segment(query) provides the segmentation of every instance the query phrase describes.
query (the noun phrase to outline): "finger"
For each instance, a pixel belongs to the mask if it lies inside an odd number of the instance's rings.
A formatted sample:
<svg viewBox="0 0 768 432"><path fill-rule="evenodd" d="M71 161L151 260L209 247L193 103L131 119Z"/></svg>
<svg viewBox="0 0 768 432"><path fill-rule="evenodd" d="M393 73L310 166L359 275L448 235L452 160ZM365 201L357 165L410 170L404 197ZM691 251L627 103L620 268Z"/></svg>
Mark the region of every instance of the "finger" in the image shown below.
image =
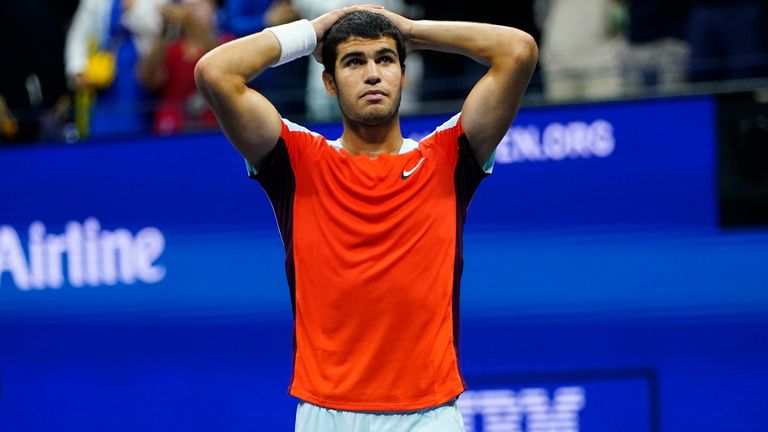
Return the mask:
<svg viewBox="0 0 768 432"><path fill-rule="evenodd" d="M378 13L386 12L386 10L383 6L369 5L371 6L365 5L363 6L356 6L355 10L360 11L366 11Z"/></svg>
<svg viewBox="0 0 768 432"><path fill-rule="evenodd" d="M382 6L378 5L357 5L353 6L349 6L342 9L345 14L356 11L362 11L381 12L386 9Z"/></svg>

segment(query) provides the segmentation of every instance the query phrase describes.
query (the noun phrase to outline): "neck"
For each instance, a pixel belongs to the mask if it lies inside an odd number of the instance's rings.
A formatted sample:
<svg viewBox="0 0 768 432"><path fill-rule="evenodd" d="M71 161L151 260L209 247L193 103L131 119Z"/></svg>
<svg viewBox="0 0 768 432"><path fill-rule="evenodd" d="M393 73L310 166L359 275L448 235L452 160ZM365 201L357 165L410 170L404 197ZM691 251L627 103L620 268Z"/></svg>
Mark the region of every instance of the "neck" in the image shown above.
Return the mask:
<svg viewBox="0 0 768 432"><path fill-rule="evenodd" d="M372 159L374 159L383 154L398 154L403 143L403 139L399 124L399 120L396 115L392 120L380 125L372 126L357 124L344 120L344 131L341 138L341 145L350 155L365 155Z"/></svg>

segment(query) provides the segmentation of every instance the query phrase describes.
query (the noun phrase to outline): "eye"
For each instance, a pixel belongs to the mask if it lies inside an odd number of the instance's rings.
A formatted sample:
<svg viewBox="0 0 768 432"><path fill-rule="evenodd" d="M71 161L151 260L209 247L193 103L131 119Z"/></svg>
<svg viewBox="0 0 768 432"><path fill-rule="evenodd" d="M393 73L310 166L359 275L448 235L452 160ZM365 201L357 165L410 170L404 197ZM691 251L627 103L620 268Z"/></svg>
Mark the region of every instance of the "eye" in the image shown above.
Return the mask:
<svg viewBox="0 0 768 432"><path fill-rule="evenodd" d="M359 66L363 64L362 60L358 58L351 58L353 59L349 59L346 63L346 66L351 67Z"/></svg>
<svg viewBox="0 0 768 432"><path fill-rule="evenodd" d="M379 59L379 63L388 64L394 63L394 58L390 56L384 56L380 58Z"/></svg>

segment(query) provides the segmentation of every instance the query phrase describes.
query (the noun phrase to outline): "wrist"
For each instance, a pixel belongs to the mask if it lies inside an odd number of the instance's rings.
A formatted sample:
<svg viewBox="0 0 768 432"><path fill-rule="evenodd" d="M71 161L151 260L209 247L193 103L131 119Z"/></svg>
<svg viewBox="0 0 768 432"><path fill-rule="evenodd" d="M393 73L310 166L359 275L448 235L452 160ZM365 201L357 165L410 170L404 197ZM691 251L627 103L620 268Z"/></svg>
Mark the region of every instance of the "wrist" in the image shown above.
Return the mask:
<svg viewBox="0 0 768 432"><path fill-rule="evenodd" d="M407 30L407 34L404 33L403 35L409 47L414 50L427 48L429 44L425 38L425 35L428 31L429 22L424 20L413 20Z"/></svg>
<svg viewBox="0 0 768 432"><path fill-rule="evenodd" d="M265 31L271 32L277 39L281 49L279 60L272 66L275 67L313 53L317 45L317 34L313 25L307 19L303 19L286 24L266 28Z"/></svg>

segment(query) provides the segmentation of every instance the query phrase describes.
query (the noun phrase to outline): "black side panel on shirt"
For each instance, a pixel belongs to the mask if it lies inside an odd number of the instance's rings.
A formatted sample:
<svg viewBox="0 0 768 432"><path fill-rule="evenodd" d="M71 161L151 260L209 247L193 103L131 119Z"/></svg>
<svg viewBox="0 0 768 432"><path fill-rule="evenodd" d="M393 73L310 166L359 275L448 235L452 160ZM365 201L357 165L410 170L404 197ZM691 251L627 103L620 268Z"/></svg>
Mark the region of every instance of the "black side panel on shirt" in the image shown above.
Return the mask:
<svg viewBox="0 0 768 432"><path fill-rule="evenodd" d="M293 205L296 186L294 173L292 169L288 152L284 141L280 139L273 150L264 161L255 176L267 194L273 208L286 252L285 267L288 284L290 291L292 308L295 317L295 272L292 235L293 231Z"/></svg>
<svg viewBox="0 0 768 432"><path fill-rule="evenodd" d="M466 135L462 134L459 138L459 154L455 170L454 183L456 198L456 250L454 268L452 308L453 312L453 323L454 345L457 355L459 351L460 300L460 283L463 270L463 230L469 205L474 194L481 181L488 175L478 163L467 140Z"/></svg>
<svg viewBox="0 0 768 432"><path fill-rule="evenodd" d="M296 312L296 298L295 267L292 236L293 232L293 206L296 186L294 173L290 163L290 158L284 141L280 139L273 150L267 157L254 177L261 185L267 194L274 211L286 253L285 268L290 295L292 311L295 320ZM294 366L296 362L296 336L294 328L293 342ZM293 376L289 385L289 392L293 382Z"/></svg>

